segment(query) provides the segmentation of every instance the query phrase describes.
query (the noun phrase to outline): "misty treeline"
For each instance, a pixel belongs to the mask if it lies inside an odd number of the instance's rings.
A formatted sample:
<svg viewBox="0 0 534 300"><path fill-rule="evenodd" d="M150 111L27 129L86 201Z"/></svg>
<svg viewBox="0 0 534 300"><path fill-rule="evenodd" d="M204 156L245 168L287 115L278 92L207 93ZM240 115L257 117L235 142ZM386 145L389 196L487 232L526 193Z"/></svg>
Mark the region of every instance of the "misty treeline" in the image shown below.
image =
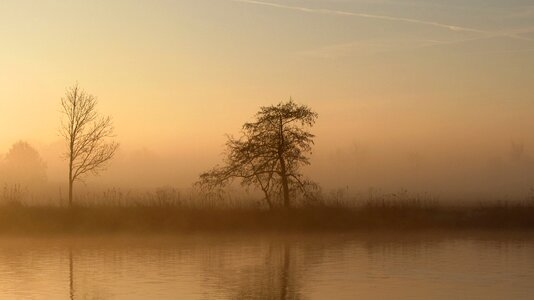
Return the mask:
<svg viewBox="0 0 534 300"><path fill-rule="evenodd" d="M200 175L199 179L193 186L195 193L204 202L221 201L229 196L224 193L232 182L237 181L248 191L261 191L264 205L272 209L278 207L289 208L293 205L320 201L320 189L318 184L302 175L302 167L310 164L310 158L315 137L310 131L319 116L308 106L298 104L291 100L274 105L261 107L254 120L243 124L240 137L228 136L223 163ZM77 182L83 182L89 175L98 175L107 168L117 152L119 145L115 140L114 127L111 117L100 114L97 109L98 99L75 84L67 89L60 103L61 118L59 132L64 142L64 150L63 157L66 163L68 189L67 204L71 206L76 203L74 190ZM47 184L46 165L36 150L28 142L20 141L13 145L0 164L0 177L5 185L0 196L6 202L16 202L21 200L28 187L39 187ZM126 202L124 196L170 202L181 201L181 194L172 189L161 189L152 194L133 195L112 189L105 192L102 196L121 203ZM59 190L61 203L63 202L61 189Z"/></svg>
<svg viewBox="0 0 534 300"><path fill-rule="evenodd" d="M23 141L19 141L12 145L7 153L0 161L0 180L3 184L0 191L0 199L7 203L15 203L21 200L27 192L28 187L32 187L36 190L41 190L47 185L47 180L46 165L37 150L31 146L28 142Z"/></svg>
<svg viewBox="0 0 534 300"><path fill-rule="evenodd" d="M251 206L275 209L296 206L336 203L347 206L376 202L388 203L408 201L434 203L441 193L409 193L403 188L407 181L403 179L417 173L419 169L403 169L401 173L389 170L385 173L369 173L370 166L376 166L379 159L382 165L395 165L385 157L364 156L355 161L342 153L336 153L335 174L324 174L321 182L327 186L324 176L330 175L340 185L346 187L324 193L316 182L304 176L303 169L311 163L310 159L314 145L313 127L319 115L308 106L299 104L291 100L260 108L250 121L244 123L237 136L227 136L222 162L202 173L190 189L177 189L172 186L164 185L154 189L139 185L142 180L151 181L150 186L159 185L160 179L156 175L164 171L179 170L179 164L173 167L163 163L152 169L154 161L145 160L142 165L143 156L125 161L116 160L116 164L130 167L127 174L120 174L121 178L139 171L142 177L133 189L120 190L121 184L113 183L112 188L87 181L91 175L97 175L106 170L117 153L119 145L115 140L114 127L111 117L99 113L96 97L84 91L77 84L68 88L58 104L58 109L61 113L57 128L62 138L63 171L49 173L51 178L64 178L63 183L50 182L47 176L47 164L35 148L26 141L17 141L0 158L0 203L50 204L63 206L96 204L127 205L150 203L161 205L178 204L196 205L200 207L227 206ZM508 155L511 166L521 167L509 181L528 185L528 175L534 165L523 163L528 160L524 142L511 142ZM496 194L494 198L470 196L458 199L463 202L520 201L526 200L534 204L534 188L530 188L525 195L507 198ZM432 180L440 180L447 190L454 190L455 186L447 178L452 177L442 170L437 175L432 173L429 180L416 175L423 186L432 184ZM494 167L505 164L500 160L492 160L480 175L498 174L502 184L506 175L506 169ZM373 186L373 179L386 176L401 186L382 190ZM356 179L363 189L349 192L348 183L340 181L348 172L360 174ZM479 190L484 188L472 183L477 180L500 189L499 184L480 176L469 183ZM421 160L419 154L409 158L419 165ZM445 170L462 168L453 165Z"/></svg>

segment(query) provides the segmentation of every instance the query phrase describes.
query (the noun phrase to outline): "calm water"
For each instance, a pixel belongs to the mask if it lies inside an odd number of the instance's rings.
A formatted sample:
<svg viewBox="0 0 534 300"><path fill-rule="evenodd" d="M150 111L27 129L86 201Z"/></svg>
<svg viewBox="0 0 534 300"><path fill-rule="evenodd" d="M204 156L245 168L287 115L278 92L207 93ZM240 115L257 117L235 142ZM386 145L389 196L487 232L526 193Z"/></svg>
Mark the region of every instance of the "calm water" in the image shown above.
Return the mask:
<svg viewBox="0 0 534 300"><path fill-rule="evenodd" d="M534 299L534 233L442 233L409 234L385 234L308 235L300 236L258 236L236 235L134 238L101 237L69 239L51 238L0 238L0 299L259 299Z"/></svg>

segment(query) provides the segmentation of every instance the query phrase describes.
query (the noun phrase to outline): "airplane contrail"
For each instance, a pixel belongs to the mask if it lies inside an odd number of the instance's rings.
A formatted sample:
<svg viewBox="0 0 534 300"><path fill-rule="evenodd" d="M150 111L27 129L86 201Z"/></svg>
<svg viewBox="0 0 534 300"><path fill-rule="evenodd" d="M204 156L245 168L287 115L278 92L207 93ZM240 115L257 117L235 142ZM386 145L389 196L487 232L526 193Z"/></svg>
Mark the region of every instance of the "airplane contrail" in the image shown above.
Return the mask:
<svg viewBox="0 0 534 300"><path fill-rule="evenodd" d="M269 2L253 0L232 0L230 1L252 4L292 10L318 14L327 14L334 15L351 16L372 19L379 19L384 20L419 24L437 27L455 31L482 33L486 34L490 32L482 30L454 25L409 18L397 17L384 15L380 15L361 13L337 10L309 8L305 7L287 5Z"/></svg>
<svg viewBox="0 0 534 300"><path fill-rule="evenodd" d="M514 33L496 32L489 31L473 28L455 25L410 18L399 17L384 15L380 15L328 9L312 8L288 5L256 0L232 0L230 1L278 8L317 14L324 14L346 16L350 16L371 19L375 19L398 22L401 22L431 26L457 32L468 32L482 34L489 38L500 36L508 37L513 39L533 41L533 39L520 36Z"/></svg>

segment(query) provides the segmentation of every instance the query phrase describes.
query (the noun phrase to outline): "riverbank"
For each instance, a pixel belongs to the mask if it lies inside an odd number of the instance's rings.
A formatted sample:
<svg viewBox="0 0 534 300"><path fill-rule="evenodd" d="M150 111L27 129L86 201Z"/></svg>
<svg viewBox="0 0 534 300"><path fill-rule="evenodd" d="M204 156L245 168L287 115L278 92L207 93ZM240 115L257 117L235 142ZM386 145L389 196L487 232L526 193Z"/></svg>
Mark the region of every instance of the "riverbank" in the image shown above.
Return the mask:
<svg viewBox="0 0 534 300"><path fill-rule="evenodd" d="M239 232L270 231L279 232L296 231L346 231L363 229L368 230L467 229L534 229L534 204L509 204L496 204L457 206L407 204L403 205L377 204L356 207L334 206L319 206L295 208L290 210L268 210L248 208L195 208L176 206L143 205L135 206L82 206L72 207L8 205L0 206L0 233L137 233L150 232L172 233L204 231L234 231Z"/></svg>

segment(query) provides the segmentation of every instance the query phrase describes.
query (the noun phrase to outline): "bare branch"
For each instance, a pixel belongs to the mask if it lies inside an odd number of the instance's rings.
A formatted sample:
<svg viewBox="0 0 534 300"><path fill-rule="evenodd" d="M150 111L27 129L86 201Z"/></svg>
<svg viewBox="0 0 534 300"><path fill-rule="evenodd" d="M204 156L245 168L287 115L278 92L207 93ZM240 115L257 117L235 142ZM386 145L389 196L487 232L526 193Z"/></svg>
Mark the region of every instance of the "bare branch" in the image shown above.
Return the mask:
<svg viewBox="0 0 534 300"><path fill-rule="evenodd" d="M64 138L67 145L67 150L65 155L69 162L69 203L72 202L72 186L75 181L83 180L81 178L89 173L97 175L101 171L105 169L107 164L114 156L119 145L110 139L114 137L114 130L113 123L110 117L100 117L96 110L97 102L96 98L92 95L88 94L76 84L66 90L65 97L61 99L61 109L63 114L63 118L61 122L60 135Z"/></svg>
<svg viewBox="0 0 534 300"><path fill-rule="evenodd" d="M297 104L291 100L274 106L262 107L256 115L256 121L245 123L242 128L242 136L237 139L229 136L226 145L226 156L223 167L217 167L208 172L202 174L196 185L207 191L220 188L239 178L243 186L253 186L264 192L266 202L272 207L271 200L277 196L283 195L286 207L289 202L289 190L298 190L306 195L306 182L301 182L299 170L302 165L308 165L312 147L314 135L306 130L313 125L318 115L306 106Z"/></svg>

